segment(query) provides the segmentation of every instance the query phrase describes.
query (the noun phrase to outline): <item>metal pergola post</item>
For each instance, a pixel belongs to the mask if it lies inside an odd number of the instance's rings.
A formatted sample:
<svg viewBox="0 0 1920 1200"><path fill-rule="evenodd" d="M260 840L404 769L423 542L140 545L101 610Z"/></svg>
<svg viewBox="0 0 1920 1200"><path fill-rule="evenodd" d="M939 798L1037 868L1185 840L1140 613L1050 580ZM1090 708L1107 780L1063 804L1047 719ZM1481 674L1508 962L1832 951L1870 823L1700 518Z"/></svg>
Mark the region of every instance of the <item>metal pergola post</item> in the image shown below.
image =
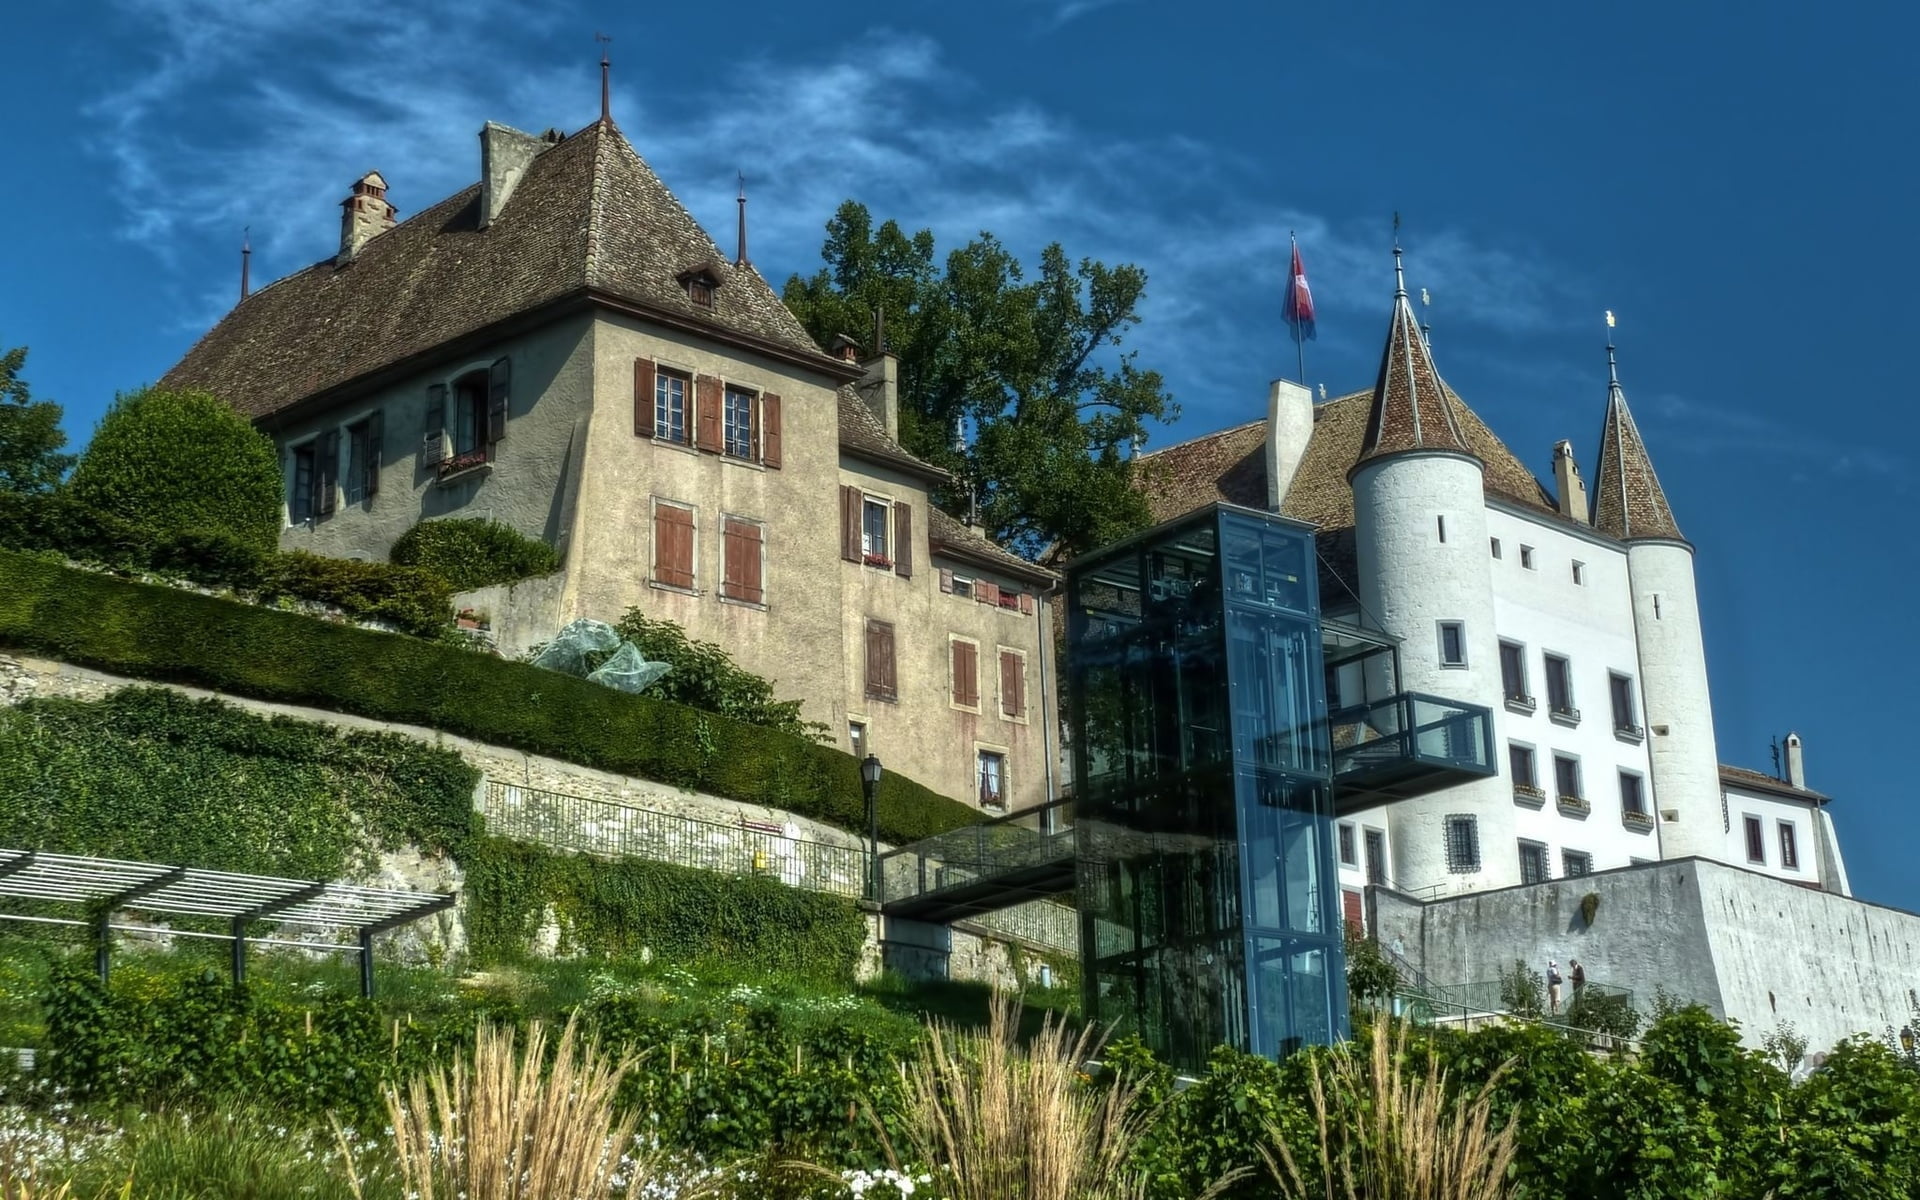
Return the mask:
<svg viewBox="0 0 1920 1200"><path fill-rule="evenodd" d="M244 912L235 915L232 922L232 980L236 988L244 982L246 969L246 930L254 922L291 907L322 896L328 885L324 883L313 883L279 898L264 902Z"/></svg>
<svg viewBox="0 0 1920 1200"><path fill-rule="evenodd" d="M147 881L106 897L101 902L95 925L96 951L96 970L101 983L108 983L110 971L111 916L117 910L141 898L161 890L185 877L187 868L175 867Z"/></svg>
<svg viewBox="0 0 1920 1200"><path fill-rule="evenodd" d="M447 894L360 928L359 932L361 988L362 997L370 1000L374 995L374 975L373 936L408 924L453 906L457 900L455 894Z"/></svg>

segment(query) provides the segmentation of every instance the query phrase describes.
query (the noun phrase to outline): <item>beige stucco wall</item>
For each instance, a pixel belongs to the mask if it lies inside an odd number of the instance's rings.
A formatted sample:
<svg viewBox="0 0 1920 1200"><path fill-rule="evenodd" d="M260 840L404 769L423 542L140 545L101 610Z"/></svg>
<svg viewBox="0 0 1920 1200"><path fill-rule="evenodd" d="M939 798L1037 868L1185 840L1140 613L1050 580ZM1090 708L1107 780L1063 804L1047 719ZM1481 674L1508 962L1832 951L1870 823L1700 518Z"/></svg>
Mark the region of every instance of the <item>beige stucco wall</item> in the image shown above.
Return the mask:
<svg viewBox="0 0 1920 1200"><path fill-rule="evenodd" d="M575 439L582 436L592 397L590 321L583 316L553 323L465 356L439 361L395 383L341 403L320 414L270 427L291 487L291 448L328 430L341 430L341 485L349 475L346 428L378 410L383 414L382 466L378 494L360 503L347 504L344 486L337 493L337 510L310 523L283 528L281 548L306 550L323 555L385 561L393 542L420 520L445 516L491 518L565 550L567 488ZM512 363L507 435L498 443L495 461L442 483L423 459L422 442L429 387L486 366L503 355Z"/></svg>

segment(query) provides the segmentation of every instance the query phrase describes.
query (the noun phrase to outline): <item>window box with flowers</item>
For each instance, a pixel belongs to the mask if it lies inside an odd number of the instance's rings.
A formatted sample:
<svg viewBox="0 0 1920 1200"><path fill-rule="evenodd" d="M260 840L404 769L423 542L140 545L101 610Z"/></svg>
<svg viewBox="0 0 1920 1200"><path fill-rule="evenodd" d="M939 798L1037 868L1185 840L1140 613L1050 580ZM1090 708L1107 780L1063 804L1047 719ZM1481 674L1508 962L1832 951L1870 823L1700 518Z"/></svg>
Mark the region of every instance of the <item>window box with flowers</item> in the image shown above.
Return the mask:
<svg viewBox="0 0 1920 1200"><path fill-rule="evenodd" d="M1516 782L1513 786L1513 795L1516 802L1537 808L1544 806L1545 794L1543 789L1533 784Z"/></svg>
<svg viewBox="0 0 1920 1200"><path fill-rule="evenodd" d="M1586 817L1590 812L1591 805L1586 799L1576 796L1561 795L1556 797L1556 805L1559 811L1569 816Z"/></svg>
<svg viewBox="0 0 1920 1200"><path fill-rule="evenodd" d="M1622 813L1623 824L1629 828L1641 831L1650 831L1654 826L1654 821L1651 814L1643 811L1627 810Z"/></svg>

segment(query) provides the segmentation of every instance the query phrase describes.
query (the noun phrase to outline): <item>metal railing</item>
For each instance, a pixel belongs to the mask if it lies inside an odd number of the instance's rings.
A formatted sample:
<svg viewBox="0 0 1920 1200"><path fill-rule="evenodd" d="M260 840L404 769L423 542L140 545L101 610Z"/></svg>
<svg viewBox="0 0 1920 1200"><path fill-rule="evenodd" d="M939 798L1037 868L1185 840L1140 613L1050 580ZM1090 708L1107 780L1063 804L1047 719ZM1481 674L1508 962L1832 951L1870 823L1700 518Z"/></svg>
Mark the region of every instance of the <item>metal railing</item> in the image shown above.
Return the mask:
<svg viewBox="0 0 1920 1200"><path fill-rule="evenodd" d="M991 821L938 834L881 854L879 865L879 894L876 898L884 904L974 884L1071 859L1075 851L1071 799L1062 798Z"/></svg>
<svg viewBox="0 0 1920 1200"><path fill-rule="evenodd" d="M1328 718L1336 734L1332 768L1336 780L1343 775L1411 761L1439 764L1487 773L1493 770L1492 716L1487 708L1409 691L1368 704L1336 711Z"/></svg>
<svg viewBox="0 0 1920 1200"><path fill-rule="evenodd" d="M729 823L660 812L621 802L583 797L488 780L480 807L490 833L555 849L612 857L632 857L730 874L767 876L794 887L853 897L862 896L868 859L866 849L808 840L787 833L782 825L741 820Z"/></svg>

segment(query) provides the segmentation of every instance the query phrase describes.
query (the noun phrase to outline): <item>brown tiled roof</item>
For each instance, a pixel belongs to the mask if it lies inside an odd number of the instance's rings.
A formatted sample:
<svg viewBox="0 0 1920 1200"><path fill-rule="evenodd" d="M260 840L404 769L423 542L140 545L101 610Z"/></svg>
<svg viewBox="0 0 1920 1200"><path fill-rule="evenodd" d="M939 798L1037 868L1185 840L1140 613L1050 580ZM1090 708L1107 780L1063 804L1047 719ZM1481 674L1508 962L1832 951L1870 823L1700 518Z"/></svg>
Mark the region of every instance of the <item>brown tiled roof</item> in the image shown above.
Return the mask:
<svg viewBox="0 0 1920 1200"><path fill-rule="evenodd" d="M1390 326L1372 399L1360 461L1421 449L1471 453L1468 439L1456 418L1455 406L1440 379L1402 286L1396 291Z"/></svg>
<svg viewBox="0 0 1920 1200"><path fill-rule="evenodd" d="M1718 768L1722 784L1755 790L1821 803L1830 801L1831 797L1811 789L1795 787L1785 781L1755 770L1722 764Z"/></svg>
<svg viewBox="0 0 1920 1200"><path fill-rule="evenodd" d="M1348 473L1361 459L1374 393L1357 392L1317 405L1310 440L1280 510L1282 515L1319 526L1316 543L1323 564L1322 591L1327 604L1341 603L1357 585L1352 534L1354 503ZM1262 419L1142 455L1136 464L1135 482L1146 494L1154 522L1169 520L1218 500L1262 510L1267 507L1266 422ZM1444 391L1445 400L1469 450L1484 463L1484 492L1550 515L1558 515L1551 497L1527 468L1451 390Z"/></svg>
<svg viewBox="0 0 1920 1200"><path fill-rule="evenodd" d="M479 228L480 187L473 185L371 239L345 267L328 258L256 292L231 310L162 379L163 384L208 389L251 417L263 418L554 302L593 294L667 320L845 377L846 368L823 353L756 270L733 265L613 125L598 123L538 153L499 214L484 230ZM693 304L676 277L705 265L718 281L711 309Z"/></svg>
<svg viewBox="0 0 1920 1200"><path fill-rule="evenodd" d="M1059 578L1057 574L1010 552L939 508L931 508L928 519L929 538L934 549L1043 586L1050 585Z"/></svg>
<svg viewBox="0 0 1920 1200"><path fill-rule="evenodd" d="M889 466L937 484L950 482L950 473L911 454L886 434L884 426L853 385L847 384L838 389L838 411L839 441L843 450L865 460Z"/></svg>
<svg viewBox="0 0 1920 1200"><path fill-rule="evenodd" d="M1648 538L1682 538L1669 504L1655 474L1643 440L1629 410L1617 378L1610 384L1609 399L1595 478L1594 527L1600 531L1625 540Z"/></svg>

